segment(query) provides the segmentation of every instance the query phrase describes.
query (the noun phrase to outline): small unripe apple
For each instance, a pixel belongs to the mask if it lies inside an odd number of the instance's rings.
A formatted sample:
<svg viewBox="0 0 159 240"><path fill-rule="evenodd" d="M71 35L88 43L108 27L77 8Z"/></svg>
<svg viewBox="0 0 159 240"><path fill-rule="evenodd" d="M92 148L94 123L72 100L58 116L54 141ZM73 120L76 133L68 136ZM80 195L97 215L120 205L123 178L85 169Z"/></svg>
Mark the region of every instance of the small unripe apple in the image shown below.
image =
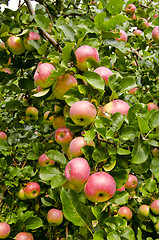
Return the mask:
<svg viewBox="0 0 159 240"><path fill-rule="evenodd" d="M133 215L131 210L129 210L131 209L125 206L123 206L119 208L118 213L119 216L124 217L128 222L132 217Z"/></svg>
<svg viewBox="0 0 159 240"><path fill-rule="evenodd" d="M84 190L85 195L88 200L98 203L99 202L104 202L108 200L113 197L116 191L116 184L114 178L109 174L105 172L96 172L89 176L88 180L85 185Z"/></svg>
<svg viewBox="0 0 159 240"><path fill-rule="evenodd" d="M17 234L15 238L15 240L34 240L33 235L31 233L25 232L21 232Z"/></svg>
<svg viewBox="0 0 159 240"><path fill-rule="evenodd" d="M73 132L68 129L69 128L63 127L58 128L55 132L55 139L58 144L63 145L69 145L69 144L73 138Z"/></svg>
<svg viewBox="0 0 159 240"><path fill-rule="evenodd" d="M157 232L159 232L159 222L155 224L154 227Z"/></svg>
<svg viewBox="0 0 159 240"><path fill-rule="evenodd" d="M125 31L124 30L120 30L119 33L120 34L120 38L115 38L116 40L120 42L121 41L125 42L126 44L127 40L127 35Z"/></svg>
<svg viewBox="0 0 159 240"><path fill-rule="evenodd" d="M68 162L65 168L65 176L68 181L72 184L76 186L80 186L84 184L87 180L90 174L90 168L88 162L83 158L75 158Z"/></svg>
<svg viewBox="0 0 159 240"><path fill-rule="evenodd" d="M33 32L33 31L29 33L29 35L24 38L23 42L24 46L27 51L31 51L35 49L34 48L33 46L29 44L29 40L37 40L41 42L41 38L39 34L37 32Z"/></svg>
<svg viewBox="0 0 159 240"><path fill-rule="evenodd" d="M121 191L119 192L125 191L125 186L124 185L120 188L116 189L116 191Z"/></svg>
<svg viewBox="0 0 159 240"><path fill-rule="evenodd" d="M56 115L58 116L54 116L54 118L52 120L52 124L54 129L57 129L61 127L65 127L66 126L65 123L65 117L62 115Z"/></svg>
<svg viewBox="0 0 159 240"><path fill-rule="evenodd" d="M86 71L88 70L87 65L87 60L92 59L98 62L99 62L99 56L98 51L94 48L87 45L84 45L80 47L75 51L75 53L77 61L77 67L82 71Z"/></svg>
<svg viewBox="0 0 159 240"><path fill-rule="evenodd" d="M131 191L132 191L137 187L138 181L137 177L135 175L129 174L128 180L127 181L124 185L126 189L126 190Z"/></svg>
<svg viewBox="0 0 159 240"><path fill-rule="evenodd" d="M10 72L9 68L2 68L1 67L0 72L4 72L10 74L11 74L11 70Z"/></svg>
<svg viewBox="0 0 159 240"><path fill-rule="evenodd" d="M38 162L41 167L48 165L54 165L55 163L56 162L52 160L47 157L45 153L43 154L39 157Z"/></svg>
<svg viewBox="0 0 159 240"><path fill-rule="evenodd" d="M143 21L139 24L139 28L143 30L150 26L151 26L152 23L147 21L148 20L144 18L140 18L139 21L141 20Z"/></svg>
<svg viewBox="0 0 159 240"><path fill-rule="evenodd" d="M9 37L7 41L7 45L10 51L15 55L19 55L23 53L24 53L25 50L22 39L21 37L16 36L12 35L14 36Z"/></svg>
<svg viewBox="0 0 159 240"><path fill-rule="evenodd" d="M159 149L158 148L154 148L152 151L153 158L154 157L155 157L159 156Z"/></svg>
<svg viewBox="0 0 159 240"><path fill-rule="evenodd" d="M92 123L96 116L96 109L94 105L88 101L87 101L81 100L83 101L78 101L72 104L71 108L70 109L70 117L75 124L78 125L83 126L87 126Z"/></svg>
<svg viewBox="0 0 159 240"><path fill-rule="evenodd" d="M152 33L152 37L155 42L159 44L159 26L157 26L153 29Z"/></svg>
<svg viewBox="0 0 159 240"><path fill-rule="evenodd" d="M37 197L38 195L39 197L40 191L40 185L38 183L34 182L29 182L24 189L25 195L27 199L33 199Z"/></svg>
<svg viewBox="0 0 159 240"><path fill-rule="evenodd" d="M135 87L129 90L129 92L130 94L135 95L137 90L140 88L137 87Z"/></svg>
<svg viewBox="0 0 159 240"><path fill-rule="evenodd" d="M150 208L151 206L151 210L155 215L159 215L159 199L157 199L152 202Z"/></svg>
<svg viewBox="0 0 159 240"><path fill-rule="evenodd" d="M7 136L6 133L5 133L1 131L0 132L0 140L7 140Z"/></svg>
<svg viewBox="0 0 159 240"><path fill-rule="evenodd" d="M38 110L34 107L31 106L27 108L25 112L26 114L27 119L28 117L28 121L37 121L38 119Z"/></svg>
<svg viewBox="0 0 159 240"><path fill-rule="evenodd" d="M126 114L126 116L130 107L129 106L125 101L121 100L113 100L113 101L106 104L103 108L103 112L106 117L108 113L109 114L113 114L117 112L121 113L122 115Z"/></svg>
<svg viewBox="0 0 159 240"><path fill-rule="evenodd" d="M138 36L142 34L143 32L141 30L137 29L138 30L134 30L133 33L134 35Z"/></svg>
<svg viewBox="0 0 159 240"><path fill-rule="evenodd" d="M0 239L4 239L8 237L10 233L10 225L5 222L1 222L0 225Z"/></svg>
<svg viewBox="0 0 159 240"><path fill-rule="evenodd" d="M56 226L60 225L63 221L63 212L61 210L55 209L50 209L47 214L47 219L48 223L54 226Z"/></svg>
<svg viewBox="0 0 159 240"><path fill-rule="evenodd" d="M99 67L95 69L94 72L98 73L103 79L106 85L108 86L108 81L109 75L110 77L113 73L111 70L105 67Z"/></svg>
<svg viewBox="0 0 159 240"><path fill-rule="evenodd" d="M148 218L149 216L150 208L151 207L145 204L141 205L139 208L139 212L140 216L145 217L143 218Z"/></svg>
<svg viewBox="0 0 159 240"><path fill-rule="evenodd" d="M130 15L130 16L134 14L136 10L136 6L133 4L129 4L125 9L126 13Z"/></svg>
<svg viewBox="0 0 159 240"><path fill-rule="evenodd" d="M147 104L148 108L148 111L151 111L153 109L159 110L158 106L154 103L152 102L151 102Z"/></svg>
<svg viewBox="0 0 159 240"><path fill-rule="evenodd" d="M21 188L17 194L15 195L21 200L26 200L27 199L25 195L24 188Z"/></svg>

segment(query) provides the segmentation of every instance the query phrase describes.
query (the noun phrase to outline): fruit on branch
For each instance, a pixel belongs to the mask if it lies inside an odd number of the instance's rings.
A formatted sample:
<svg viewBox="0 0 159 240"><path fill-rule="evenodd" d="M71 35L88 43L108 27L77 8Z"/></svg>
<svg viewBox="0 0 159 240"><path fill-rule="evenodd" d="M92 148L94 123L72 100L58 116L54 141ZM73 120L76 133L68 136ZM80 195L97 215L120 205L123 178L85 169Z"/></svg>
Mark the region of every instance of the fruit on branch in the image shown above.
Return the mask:
<svg viewBox="0 0 159 240"><path fill-rule="evenodd" d="M77 87L78 83L74 76L71 75L67 73L57 78L56 82L53 84L52 88L52 92L55 98L62 100L64 100L64 95L69 89Z"/></svg>
<svg viewBox="0 0 159 240"><path fill-rule="evenodd" d="M136 188L138 184L138 180L136 176L131 174L130 173L127 181L124 185L127 191L132 191Z"/></svg>
<svg viewBox="0 0 159 240"><path fill-rule="evenodd" d="M122 41L126 43L127 41L127 35L125 31L124 30L120 30L119 33L120 34L120 38L114 38L118 41L121 42Z"/></svg>
<svg viewBox="0 0 159 240"><path fill-rule="evenodd" d="M22 38L17 36L12 35L12 36L8 38L7 43L7 45L10 51L15 55L20 55L25 52L25 48L24 47Z"/></svg>
<svg viewBox="0 0 159 240"><path fill-rule="evenodd" d="M10 225L5 222L1 222L0 225L0 239L4 239L8 237L10 233Z"/></svg>
<svg viewBox="0 0 159 240"><path fill-rule="evenodd" d="M94 72L98 73L103 79L106 85L107 87L108 85L108 81L109 75L110 77L113 73L109 68L103 67L99 67L95 69Z"/></svg>
<svg viewBox="0 0 159 240"><path fill-rule="evenodd" d="M43 154L39 157L38 162L41 167L48 165L54 165L55 163L56 162L52 160L47 157L45 153Z"/></svg>
<svg viewBox="0 0 159 240"><path fill-rule="evenodd" d="M37 40L41 42L41 38L39 34L36 32L31 31L28 36L24 37L23 42L24 46L27 51L31 51L35 49L34 48L33 46L29 44L29 40Z"/></svg>
<svg viewBox="0 0 159 240"><path fill-rule="evenodd" d="M152 151L153 158L154 157L159 156L159 149L158 148L154 148Z"/></svg>
<svg viewBox="0 0 159 240"><path fill-rule="evenodd" d="M138 36L142 34L143 32L141 30L137 29L138 30L134 30L133 33L134 35Z"/></svg>
<svg viewBox="0 0 159 240"><path fill-rule="evenodd" d="M46 88L51 86L53 83L53 79L48 77L51 75L51 71L56 68L51 64L49 63L39 63L35 72L34 76L34 80L35 84L36 84L42 88Z"/></svg>
<svg viewBox="0 0 159 240"><path fill-rule="evenodd" d="M136 6L133 4L129 4L125 9L126 13L131 16L135 13L136 9Z"/></svg>
<svg viewBox="0 0 159 240"><path fill-rule="evenodd" d="M159 26L156 26L152 31L152 37L155 42L159 44Z"/></svg>
<svg viewBox="0 0 159 240"><path fill-rule="evenodd" d="M116 184L114 178L109 174L105 172L96 172L89 176L88 180L85 185L84 190L85 195L87 199L91 201L96 203L100 202L104 202L108 200L113 197L116 191Z"/></svg>
<svg viewBox="0 0 159 240"><path fill-rule="evenodd" d="M150 206L151 210L155 215L159 215L159 199L157 199L153 201Z"/></svg>
<svg viewBox="0 0 159 240"><path fill-rule="evenodd" d="M37 197L38 195L39 197L40 191L40 185L38 183L34 182L31 182L27 183L26 187L24 189L25 195L27 199L33 199Z"/></svg>
<svg viewBox="0 0 159 240"><path fill-rule="evenodd" d="M154 16L154 18L157 18L158 17L158 13L155 13Z"/></svg>
<svg viewBox="0 0 159 240"><path fill-rule="evenodd" d="M152 102L151 102L147 104L148 108L148 111L151 111L153 109L159 110L158 106L154 103Z"/></svg>
<svg viewBox="0 0 159 240"><path fill-rule="evenodd" d="M99 56L98 51L94 48L90 46L86 45L84 45L80 47L75 51L75 53L77 61L77 67L82 71L87 71L88 69L87 64L87 60L92 59L96 61L97 62L99 62Z"/></svg>
<svg viewBox="0 0 159 240"><path fill-rule="evenodd" d="M47 219L48 223L54 226L56 226L60 225L63 221L63 212L60 210L56 209L52 208L54 209L50 209L47 214Z"/></svg>
<svg viewBox="0 0 159 240"><path fill-rule="evenodd" d="M106 104L103 108L103 112L106 117L108 115L109 117L109 114L113 114L117 112L121 113L122 115L126 114L126 116L130 107L129 106L125 101L121 100L113 100L113 101Z"/></svg>
<svg viewBox="0 0 159 240"><path fill-rule="evenodd" d="M139 209L139 213L142 218L143 216L143 219L147 219L149 216L150 208L151 207L145 204L144 204L140 206Z"/></svg>
<svg viewBox="0 0 159 240"><path fill-rule="evenodd" d="M58 128L55 132L55 139L58 144L63 145L69 145L69 144L73 138L73 132L68 129L69 128L63 127Z"/></svg>
<svg viewBox="0 0 159 240"><path fill-rule="evenodd" d="M21 232L17 234L15 238L15 240L34 240L33 235L31 233L25 232Z"/></svg>
<svg viewBox="0 0 159 240"><path fill-rule="evenodd" d="M118 211L118 215L124 218L128 221L132 218L133 215L131 210L129 210L131 209L125 206L121 206L123 207L120 207Z"/></svg>
<svg viewBox="0 0 159 240"><path fill-rule="evenodd" d="M147 19L143 18L139 18L139 28L142 30L146 29L147 27L151 26L152 23L147 21Z"/></svg>
<svg viewBox="0 0 159 240"><path fill-rule="evenodd" d="M120 188L116 189L116 191L121 191L119 192L125 191L125 186L124 185Z"/></svg>
<svg viewBox="0 0 159 240"><path fill-rule="evenodd" d="M0 72L4 72L10 74L11 74L11 71L7 68L0 68Z"/></svg>
<svg viewBox="0 0 159 240"><path fill-rule="evenodd" d="M56 129L57 129L61 127L65 127L65 117L62 115L56 115L58 116L54 116L52 120L52 124L55 130ZM50 121L50 118L49 119Z"/></svg>
<svg viewBox="0 0 159 240"><path fill-rule="evenodd" d="M38 119L38 112L37 108L31 106L27 108L25 112L26 114L27 120L30 121L37 121Z"/></svg>
<svg viewBox="0 0 159 240"><path fill-rule="evenodd" d="M2 131L0 131L0 140L7 140L7 136L6 133L5 133Z"/></svg>
<svg viewBox="0 0 159 240"><path fill-rule="evenodd" d="M74 185L78 187L79 186L83 185L87 180L90 174L90 168L88 162L83 158L78 157L80 158L75 158L68 162L65 168L65 176L68 181L69 182Z"/></svg>
<svg viewBox="0 0 159 240"><path fill-rule="evenodd" d="M75 124L81 126L87 126L91 123L92 123L96 116L96 109L94 105L88 101L80 100L82 101L78 101L74 103L73 103L70 109L70 117Z"/></svg>
<svg viewBox="0 0 159 240"><path fill-rule="evenodd" d="M67 181L61 186L66 189L71 189L77 193L81 192L83 189L84 185L76 186L71 183L72 182Z"/></svg>
<svg viewBox="0 0 159 240"><path fill-rule="evenodd" d="M137 87L135 87L129 90L129 92L130 94L135 95L137 90L140 88Z"/></svg>
<svg viewBox="0 0 159 240"><path fill-rule="evenodd" d="M26 200L27 199L25 195L24 188L21 188L17 194L15 195L21 200Z"/></svg>

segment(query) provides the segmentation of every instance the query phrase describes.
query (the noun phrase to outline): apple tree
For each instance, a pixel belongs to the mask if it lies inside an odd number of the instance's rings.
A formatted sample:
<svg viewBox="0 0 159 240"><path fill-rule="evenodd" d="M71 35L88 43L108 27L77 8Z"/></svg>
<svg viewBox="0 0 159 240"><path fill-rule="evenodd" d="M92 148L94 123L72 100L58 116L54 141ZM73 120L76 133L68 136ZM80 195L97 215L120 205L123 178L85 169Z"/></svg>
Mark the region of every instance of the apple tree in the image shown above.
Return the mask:
<svg viewBox="0 0 159 240"><path fill-rule="evenodd" d="M159 240L159 107L159 18L158 14L159 4L157 0L126 0L80 0L57 0L36 0L36 5L34 10L31 0L27 0L23 3L19 0L19 5L16 11L6 8L0 12L0 173L1 180L0 185L0 238L21 240L25 238L29 240L38 239L62 239L125 240ZM0 0L1 5L8 4L8 0Z"/></svg>

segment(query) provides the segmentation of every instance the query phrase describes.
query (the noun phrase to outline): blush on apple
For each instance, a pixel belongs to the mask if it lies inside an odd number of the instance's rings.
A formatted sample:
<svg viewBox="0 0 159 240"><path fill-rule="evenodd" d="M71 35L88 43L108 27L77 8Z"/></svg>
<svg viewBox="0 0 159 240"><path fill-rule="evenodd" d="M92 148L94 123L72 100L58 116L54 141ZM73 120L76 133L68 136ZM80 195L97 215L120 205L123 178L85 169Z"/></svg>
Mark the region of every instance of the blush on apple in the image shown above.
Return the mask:
<svg viewBox="0 0 159 240"><path fill-rule="evenodd" d="M127 40L127 35L125 31L124 30L120 30L119 32L120 38L115 38L116 40L120 42L121 41L125 42L126 44Z"/></svg>
<svg viewBox="0 0 159 240"><path fill-rule="evenodd" d="M122 115L126 114L126 116L130 107L129 106L125 101L121 100L113 100L113 101L106 104L103 108L103 112L105 116L110 115L108 114L113 114L117 112L121 113Z"/></svg>
<svg viewBox="0 0 159 240"><path fill-rule="evenodd" d="M25 195L24 188L21 188L17 194L15 195L21 200L26 200L27 199Z"/></svg>
<svg viewBox="0 0 159 240"><path fill-rule="evenodd" d="M120 207L118 211L118 215L124 218L128 221L132 218L133 215L131 210L129 210L131 209L125 206L121 206L123 207Z"/></svg>
<svg viewBox="0 0 159 240"><path fill-rule="evenodd" d="M139 213L141 217L145 218L145 219L149 217L150 208L151 207L145 204L144 204L140 206L139 209Z"/></svg>
<svg viewBox="0 0 159 240"><path fill-rule="evenodd" d="M33 46L29 44L29 40L37 40L41 42L41 38L39 34L36 32L31 31L28 36L24 37L23 42L24 46L27 51L31 51L35 49L34 48Z"/></svg>
<svg viewBox="0 0 159 240"><path fill-rule="evenodd" d="M60 210L56 209L52 208L54 209L50 209L47 214L47 219L48 223L54 226L56 226L60 225L63 221L63 212Z"/></svg>
<svg viewBox="0 0 159 240"><path fill-rule="evenodd" d="M68 129L69 128L63 127L58 128L55 132L55 139L58 144L63 145L69 145L69 144L73 138L73 132Z"/></svg>
<svg viewBox="0 0 159 240"><path fill-rule="evenodd" d="M152 102L151 102L147 104L148 108L148 111L151 111L153 109L159 110L158 106L154 103Z"/></svg>
<svg viewBox="0 0 159 240"><path fill-rule="evenodd" d="M152 37L155 42L159 44L159 26L156 26L152 31Z"/></svg>
<svg viewBox="0 0 159 240"><path fill-rule="evenodd" d="M129 4L125 9L126 13L131 16L135 13L136 9L136 6L133 4Z"/></svg>
<svg viewBox="0 0 159 240"><path fill-rule="evenodd" d="M120 188L116 189L116 191L121 191L119 192L125 191L125 186L124 185Z"/></svg>
<svg viewBox="0 0 159 240"><path fill-rule="evenodd" d="M10 225L5 222L1 222L0 225L0 239L4 239L8 237L10 233Z"/></svg>
<svg viewBox="0 0 159 240"><path fill-rule="evenodd" d="M141 30L137 29L138 30L134 30L133 33L134 35L138 36L142 34L143 32Z"/></svg>
<svg viewBox="0 0 159 240"><path fill-rule="evenodd" d="M0 131L0 140L7 140L7 134L2 131Z"/></svg>
<svg viewBox="0 0 159 240"><path fill-rule="evenodd" d="M17 36L12 35L12 36L8 38L7 43L7 45L10 51L15 55L19 55L23 53L24 53L25 49L23 43L22 38Z"/></svg>
<svg viewBox="0 0 159 240"><path fill-rule="evenodd" d="M31 106L27 108L25 112L26 114L27 120L30 121L37 121L38 119L38 111L35 107Z"/></svg>
<svg viewBox="0 0 159 240"><path fill-rule="evenodd" d="M135 87L129 90L129 92L130 94L135 95L137 90L140 88L137 87Z"/></svg>
<svg viewBox="0 0 159 240"><path fill-rule="evenodd" d="M38 195L39 197L40 191L40 185L38 183L34 182L31 182L27 183L27 184L25 188L24 187L24 192L27 199L33 199L37 197Z"/></svg>
<svg viewBox="0 0 159 240"><path fill-rule="evenodd" d="M88 200L98 203L99 202L104 202L108 200L113 197L116 191L116 184L114 178L109 174L105 172L96 172L89 176L88 180L85 185L84 190L85 195Z"/></svg>
<svg viewBox="0 0 159 240"><path fill-rule="evenodd" d="M151 210L155 215L159 215L159 199L157 199L153 201L150 206Z"/></svg>
<svg viewBox="0 0 159 240"><path fill-rule="evenodd" d="M43 154L39 157L38 162L41 167L48 165L54 165L55 163L56 162L52 160L47 157L45 153Z"/></svg>
<svg viewBox="0 0 159 240"><path fill-rule="evenodd" d="M132 191L137 187L138 181L137 177L135 175L129 174L128 180L127 181L124 185L126 189L126 190L131 191Z"/></svg>
<svg viewBox="0 0 159 240"><path fill-rule="evenodd" d="M99 67L95 69L94 72L98 73L103 79L106 85L108 86L108 81L109 75L110 77L113 73L111 70L105 67Z"/></svg>
<svg viewBox="0 0 159 240"><path fill-rule="evenodd" d="M0 72L4 72L10 74L11 74L11 70L10 72L9 68L7 68L3 67L5 68L0 68Z"/></svg>
<svg viewBox="0 0 159 240"><path fill-rule="evenodd" d="M21 232L17 234L15 238L15 240L34 240L33 235L31 233L25 232Z"/></svg>

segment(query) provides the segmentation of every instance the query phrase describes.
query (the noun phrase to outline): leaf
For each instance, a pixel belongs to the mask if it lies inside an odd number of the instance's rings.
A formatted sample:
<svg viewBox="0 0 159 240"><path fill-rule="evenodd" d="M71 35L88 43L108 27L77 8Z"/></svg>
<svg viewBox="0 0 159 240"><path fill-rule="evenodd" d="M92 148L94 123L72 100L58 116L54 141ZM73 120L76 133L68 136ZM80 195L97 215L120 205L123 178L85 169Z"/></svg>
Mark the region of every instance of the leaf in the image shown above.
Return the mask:
<svg viewBox="0 0 159 240"><path fill-rule="evenodd" d="M132 139L132 141L135 137L137 130L133 127L125 127L121 129L120 138L126 141L127 140Z"/></svg>
<svg viewBox="0 0 159 240"><path fill-rule="evenodd" d="M63 32L67 38L71 41L74 41L75 39L75 33L73 29L72 27L71 29L71 27L67 25L62 25L64 26L58 26Z"/></svg>
<svg viewBox="0 0 159 240"><path fill-rule="evenodd" d="M144 119L144 118L137 116L139 126L141 133L147 133L150 129L147 123Z"/></svg>
<svg viewBox="0 0 159 240"><path fill-rule="evenodd" d="M127 171L123 170L117 170L111 173L111 174L113 177L116 183L116 188L120 188L121 187L125 184L128 179L128 175Z"/></svg>
<svg viewBox="0 0 159 240"><path fill-rule="evenodd" d="M132 152L132 156L131 163L140 164L146 161L149 155L150 151L150 146L146 143L142 143L142 142L138 144L135 144Z"/></svg>
<svg viewBox="0 0 159 240"><path fill-rule="evenodd" d="M65 63L69 63L71 58L71 54L74 44L75 43L66 43L66 44L63 49L62 52L62 58Z"/></svg>
<svg viewBox="0 0 159 240"><path fill-rule="evenodd" d="M37 160L38 158L38 157L34 152L30 152L27 156L27 159L30 160Z"/></svg>
<svg viewBox="0 0 159 240"><path fill-rule="evenodd" d="M104 240L105 238L106 233L102 230L99 230L95 232L93 236L93 240Z"/></svg>
<svg viewBox="0 0 159 240"><path fill-rule="evenodd" d="M121 227L126 227L127 225L127 221L121 217L117 216L117 217L114 216L112 217L107 218L104 222L104 226L105 224L106 226L105 230L108 232L113 231L119 229L123 228Z"/></svg>
<svg viewBox="0 0 159 240"><path fill-rule="evenodd" d="M61 173L60 175L58 174L53 174L51 182L51 188L55 188L60 186L66 182L66 180L65 175L64 177Z"/></svg>
<svg viewBox="0 0 159 240"><path fill-rule="evenodd" d="M35 21L39 27L41 27L43 30L47 31L48 29L48 27L49 29L51 24L52 26L52 24L51 20L47 17L43 15L39 14L37 14L37 16L36 14L34 18L35 20Z"/></svg>
<svg viewBox="0 0 159 240"><path fill-rule="evenodd" d="M120 147L117 148L117 153L120 155L129 155L131 153L130 150L124 149Z"/></svg>
<svg viewBox="0 0 159 240"><path fill-rule="evenodd" d="M102 30L103 23L105 19L106 15L106 12L99 12L101 13L97 13L95 17L94 22L95 26L99 29Z"/></svg>
<svg viewBox="0 0 159 240"><path fill-rule="evenodd" d="M53 166L45 166L41 168L40 173L39 175L42 180L47 181L52 180L53 176L58 174L59 176L61 173L58 169Z"/></svg>
<svg viewBox="0 0 159 240"><path fill-rule="evenodd" d="M151 128L157 128L155 127L159 126L159 111L154 112L151 116L151 118L149 124Z"/></svg>
<svg viewBox="0 0 159 240"><path fill-rule="evenodd" d="M53 160L58 163L62 164L66 164L66 159L64 155L65 154L63 154L60 152L56 150L49 150L46 154L48 158L51 158L49 159Z"/></svg>
<svg viewBox="0 0 159 240"><path fill-rule="evenodd" d="M113 231L113 232L108 233L107 238L107 240L115 240L113 239L117 240L121 240L121 239L118 232L117 231Z"/></svg>
<svg viewBox="0 0 159 240"><path fill-rule="evenodd" d="M118 131L121 127L125 119L125 115L120 114L122 113L116 112L118 113L113 114L111 118L112 122L112 127L111 127L113 131Z"/></svg>
<svg viewBox="0 0 159 240"><path fill-rule="evenodd" d="M128 19L129 21L129 18L123 15L117 15L110 18L110 19L103 23L103 31L107 31L113 29L115 29L116 25L122 24L123 23L127 21Z"/></svg>
<svg viewBox="0 0 159 240"><path fill-rule="evenodd" d="M99 162L106 161L109 157L109 156L108 152L106 148L101 146L101 147L94 148L96 149L94 150L92 156L94 160L94 161Z"/></svg>
<svg viewBox="0 0 159 240"><path fill-rule="evenodd" d="M128 240L135 240L136 238L135 239L135 234L132 228L131 228L127 226L121 229L121 237Z"/></svg>
<svg viewBox="0 0 159 240"><path fill-rule="evenodd" d="M124 2L123 0L110 0L107 5L107 9L109 12L110 13L114 15L119 14L121 12Z"/></svg>
<svg viewBox="0 0 159 240"><path fill-rule="evenodd" d="M25 222L25 225L26 229L35 229L39 228L43 226L43 224L42 220L38 217L29 217L31 218L27 218Z"/></svg>
<svg viewBox="0 0 159 240"><path fill-rule="evenodd" d="M47 96L48 95L49 97L48 93L50 92L50 88L46 88L48 89L43 89L45 90L40 91L37 93L33 94L33 97L40 97Z"/></svg>
<svg viewBox="0 0 159 240"><path fill-rule="evenodd" d="M105 84L103 78L98 74L94 72L88 71L86 73L85 71L83 75L85 78L86 82L90 84L90 85L96 89L100 90L104 90L105 86Z"/></svg>
<svg viewBox="0 0 159 240"><path fill-rule="evenodd" d="M111 201L112 202L119 205L126 205L124 204L128 203L129 197L129 193L126 191L121 191L123 192L117 191L116 192Z"/></svg>
<svg viewBox="0 0 159 240"><path fill-rule="evenodd" d="M159 183L159 170L158 172L159 166L159 157L156 157L152 159L151 164L151 171Z"/></svg>

